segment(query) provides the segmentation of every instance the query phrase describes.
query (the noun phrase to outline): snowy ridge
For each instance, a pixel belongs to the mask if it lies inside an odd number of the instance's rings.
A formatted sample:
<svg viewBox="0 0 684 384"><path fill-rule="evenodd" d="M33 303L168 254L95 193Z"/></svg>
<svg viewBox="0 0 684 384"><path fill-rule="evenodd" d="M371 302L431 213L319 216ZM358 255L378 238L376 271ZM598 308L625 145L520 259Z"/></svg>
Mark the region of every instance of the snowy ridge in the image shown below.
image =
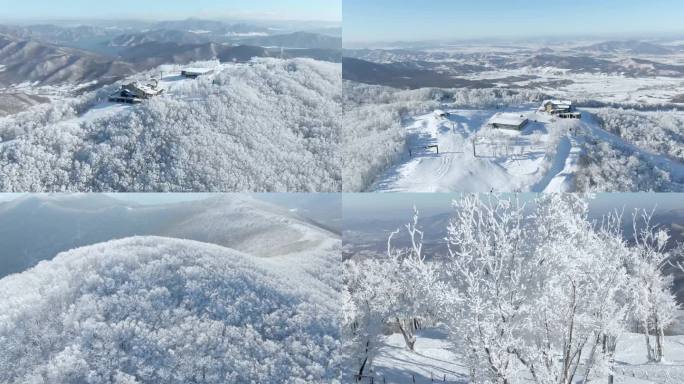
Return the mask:
<svg viewBox="0 0 684 384"><path fill-rule="evenodd" d="M213 197L203 200L168 205L152 206L138 205L98 194L82 195L28 195L9 202L0 203L0 232L5 234L3 253L0 257L0 277L22 271L35 265L38 261L52 259L58 252L111 239L129 237L135 235L152 235L193 240L229 247L259 257L273 257L310 251L316 249L323 251L330 247L330 241L337 241L338 236L297 214L271 204L259 201L251 197L236 195Z"/></svg>
<svg viewBox="0 0 684 384"><path fill-rule="evenodd" d="M247 197L232 196L228 198L217 198L197 203L200 209L185 219L173 224L163 231L169 236L194 239L231 247L258 257L270 257L286 255L326 247L330 238L335 236L326 230L312 224L285 209Z"/></svg>
<svg viewBox="0 0 684 384"><path fill-rule="evenodd" d="M85 382L154 382L185 383L196 380L208 383L269 382L335 382L335 364L338 334L337 318L329 303L333 297L307 292L282 278L282 272L276 266L231 249L193 241L153 237L135 237L95 245L66 252L26 272L0 280L0 290L9 293L0 298L0 339L5 347L0 357L0 380L9 383L42 382L78 383ZM313 260L325 260L337 253L321 254L314 252L307 255Z"/></svg>

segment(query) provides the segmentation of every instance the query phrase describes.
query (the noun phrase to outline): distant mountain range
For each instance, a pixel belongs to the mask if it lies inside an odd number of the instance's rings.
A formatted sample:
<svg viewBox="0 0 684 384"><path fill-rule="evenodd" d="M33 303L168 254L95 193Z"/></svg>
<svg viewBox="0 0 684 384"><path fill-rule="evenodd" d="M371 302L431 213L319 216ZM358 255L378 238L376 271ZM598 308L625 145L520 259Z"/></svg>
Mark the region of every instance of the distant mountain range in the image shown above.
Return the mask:
<svg viewBox="0 0 684 384"><path fill-rule="evenodd" d="M607 41L593 44L578 48L576 50L601 53L609 53L613 54L618 53L625 53L637 55L660 55L671 54L675 52L674 49L655 43L633 40L627 40L625 41Z"/></svg>
<svg viewBox="0 0 684 384"><path fill-rule="evenodd" d="M228 23L210 20L188 19L131 26L92 25L62 26L48 24L34 25L0 25L0 87L22 83L30 83L34 85L81 84L96 81L100 84L106 84L161 64L183 64L197 60L246 61L254 57L309 57L321 60L340 62L341 30L337 28L320 28L313 31L293 31L243 23Z"/></svg>
<svg viewBox="0 0 684 384"><path fill-rule="evenodd" d="M134 66L129 63L81 50L42 43L32 40L26 40L7 35L0 35L0 65L4 66L0 74L0 85L7 85L25 82L35 83L39 85L46 85L64 83L85 83L93 81L98 81L102 83L112 82L136 72Z"/></svg>
<svg viewBox="0 0 684 384"><path fill-rule="evenodd" d="M377 63L349 57L343 57L343 79L369 84L382 85L400 88L404 88L415 89L425 87L456 88L485 88L494 86L490 82L482 81L474 81L457 78L450 74L443 73L432 70L418 69L408 63Z"/></svg>
<svg viewBox="0 0 684 384"><path fill-rule="evenodd" d="M299 48L341 49L341 27L325 27L299 30L287 28L276 28L246 23L230 23L211 20L187 19L135 25L130 25L122 22L120 26L114 25L85 25L63 26L49 24L27 25L0 25L0 33L8 34L25 40L37 40L44 43L89 50L105 54L115 55L120 47L128 47L151 42L174 42L182 44L221 43Z"/></svg>
<svg viewBox="0 0 684 384"><path fill-rule="evenodd" d="M441 87L488 88L508 81L532 80L536 78L535 71L539 69L558 69L558 72L575 73L609 74L635 78L660 76L677 78L684 77L684 66L673 59L672 55L682 52L682 45L675 42L659 44L658 42L630 41L607 41L583 45L517 46L489 46L473 47L466 44L459 50L458 45L445 47L436 46L428 48L343 49L343 75L345 79L364 83L403 88ZM499 78L490 80L486 78L476 81L464 79L469 75L502 70L532 70L527 78Z"/></svg>
<svg viewBox="0 0 684 384"><path fill-rule="evenodd" d="M677 77L684 76L684 65L663 64L655 61L641 58L627 58L615 60L611 60L590 56L566 54L562 55L556 54L538 54L525 59L521 61L508 64L507 67L514 68L518 68L523 66L532 67L552 67L565 69L578 73L582 72L593 73L620 73L626 76L638 77L647 76L668 76Z"/></svg>
<svg viewBox="0 0 684 384"><path fill-rule="evenodd" d="M308 32L295 32L284 34L271 35L264 32L232 32L217 34L204 30L186 31L163 29L159 29L142 32L121 34L116 36L107 42L106 48L101 47L97 49L104 50L110 49L113 53L122 48L132 47L152 42L171 42L181 44L198 44L211 42L261 46L268 47L301 48L341 49L341 38L327 35Z"/></svg>

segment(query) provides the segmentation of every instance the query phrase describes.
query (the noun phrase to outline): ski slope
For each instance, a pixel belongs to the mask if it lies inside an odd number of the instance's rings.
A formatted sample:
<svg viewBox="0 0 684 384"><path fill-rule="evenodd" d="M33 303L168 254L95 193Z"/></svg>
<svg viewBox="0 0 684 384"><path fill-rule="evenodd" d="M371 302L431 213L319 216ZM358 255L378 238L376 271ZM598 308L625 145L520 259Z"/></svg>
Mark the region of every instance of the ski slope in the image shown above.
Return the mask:
<svg viewBox="0 0 684 384"><path fill-rule="evenodd" d="M409 151L401 160L379 176L369 189L378 192L451 192L455 191L472 192L571 192L575 191L574 176L578 170L583 141L587 135L609 143L614 147L638 153L648 162L670 171L673 181L684 181L684 165L667 157L644 150L600 128L589 112L583 110L582 119L557 119L543 112L537 112L533 106L506 109L505 112L518 113L530 121L521 131L490 128L486 123L498 110L445 109L447 116L430 113L414 117L406 122L406 140Z"/></svg>

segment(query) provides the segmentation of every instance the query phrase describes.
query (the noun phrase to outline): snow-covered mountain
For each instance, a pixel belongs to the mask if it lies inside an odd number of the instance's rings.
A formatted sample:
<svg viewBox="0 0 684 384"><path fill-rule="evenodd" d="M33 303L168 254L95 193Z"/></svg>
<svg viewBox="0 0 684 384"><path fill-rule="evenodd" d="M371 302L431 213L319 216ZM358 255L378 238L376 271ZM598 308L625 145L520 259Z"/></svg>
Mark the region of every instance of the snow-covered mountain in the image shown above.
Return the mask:
<svg viewBox="0 0 684 384"><path fill-rule="evenodd" d="M0 34L0 63L2 67L0 74L0 86L27 82L36 85L50 85L66 83L81 84L96 81L102 84L111 83L136 72L131 64L77 49L50 45L31 40L27 40Z"/></svg>
<svg viewBox="0 0 684 384"><path fill-rule="evenodd" d="M195 381L207 383L274 382L332 382L336 376L335 361L338 344L337 317L331 304L336 298L327 292L310 292L286 279L274 264L260 263L251 256L226 248L192 241L153 237L136 237L86 247L63 253L27 272L0 280L0 290L4 293L0 299L0 337L3 341L3 352L0 358L0 380L7 383L23 383L40 380L63 383L151 382L184 383ZM300 272L300 279L311 280ZM325 258L310 253L311 258Z"/></svg>
<svg viewBox="0 0 684 384"><path fill-rule="evenodd" d="M267 36L257 36L245 38L242 43L267 47L304 48L341 49L342 45L342 38L309 32L294 32L287 34L282 34Z"/></svg>
<svg viewBox="0 0 684 384"><path fill-rule="evenodd" d="M222 62L201 62L194 65L212 67L215 73L198 79L187 79L180 76L181 66L167 65L126 79L146 82L152 77L165 76L159 84L165 93L135 106L104 102L116 88L108 87L77 97L54 102L48 106L0 119L0 137L5 141L0 147L0 190L137 191L338 191L341 187L337 150L341 91L341 69L339 64L308 59L283 59L263 58L244 63Z"/></svg>
<svg viewBox="0 0 684 384"><path fill-rule="evenodd" d="M16 258L46 259L25 271L0 278L0 339L4 345L0 358L0 382L23 383L39 380L64 383L153 382L184 383L195 381L209 383L278 382L337 382L339 355L338 295L342 285L339 261L340 237L289 210L245 196L224 195L202 200L158 206L139 205L100 195L30 196L0 204L2 242L16 251Z"/></svg>
<svg viewBox="0 0 684 384"><path fill-rule="evenodd" d="M121 20L117 22L97 21L74 21L70 23L58 22L26 25L0 24L0 87L22 84L33 87L41 85L56 85L77 87L96 81L101 84L108 84L133 73L150 69L161 64L185 64L192 61L216 59L246 61L253 57L279 56L290 57L313 57L318 59L338 61L341 44L340 28L302 24L298 30L295 26L257 22L230 22L190 18L183 20L147 22ZM261 47L272 47L272 53ZM289 49L287 53L280 52L281 48Z"/></svg>

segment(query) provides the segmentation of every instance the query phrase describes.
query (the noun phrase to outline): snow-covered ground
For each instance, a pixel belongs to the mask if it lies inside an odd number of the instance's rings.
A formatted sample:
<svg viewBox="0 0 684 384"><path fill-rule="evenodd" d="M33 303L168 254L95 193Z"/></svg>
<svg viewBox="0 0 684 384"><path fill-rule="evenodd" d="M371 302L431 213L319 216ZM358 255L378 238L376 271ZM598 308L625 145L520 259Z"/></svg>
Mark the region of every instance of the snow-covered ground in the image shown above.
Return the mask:
<svg viewBox="0 0 684 384"><path fill-rule="evenodd" d="M468 382L468 371L460 354L451 347L446 334L441 329L426 329L417 333L415 351L408 350L401 335L397 333L384 337L384 344L380 349L379 354L374 361L375 382L397 383L395 384L444 382L464 384ZM658 364L647 362L645 344L642 334L625 334L618 340L615 369L615 384L662 383L672 384L684 382L684 336L665 336L665 350L666 362ZM528 378L522 378L520 382L533 382Z"/></svg>
<svg viewBox="0 0 684 384"><path fill-rule="evenodd" d="M574 176L578 170L583 141L589 136L611 144L615 147L637 152L650 163L670 170L672 179L684 181L684 165L668 157L640 148L602 129L588 110L583 110L582 119L557 119L544 112L537 112L534 104L516 108L507 108L502 111L519 114L530 121L521 131L491 128L486 125L488 121L498 110L443 109L449 116L441 117L434 113L419 115L407 120L404 126L407 132L406 139L410 152L376 179L370 190L393 192L442 192L455 191L478 192L486 191L503 192L571 192L575 190Z"/></svg>
<svg viewBox="0 0 684 384"><path fill-rule="evenodd" d="M426 329L418 332L414 351L407 350L402 336L398 333L386 336L384 343L374 361L374 370L379 382L383 382L383 377L386 383L413 383L415 378L416 383L440 382L453 383L467 383L468 368L460 362L461 356L451 348L444 331L437 329Z"/></svg>
<svg viewBox="0 0 684 384"><path fill-rule="evenodd" d="M445 110L450 115L445 118L437 116L433 113L415 117L407 126L408 133L407 140L412 155L404 158L402 162L384 173L370 189L378 191L406 191L429 192L464 191L565 191L571 189L571 175L578 159L579 151L572 133L582 123L575 121L551 121L548 115L531 111L527 109L507 110L526 116L530 121L522 131L488 128L487 122L495 112L491 110ZM438 145L439 155L434 148L423 149L430 145Z"/></svg>

